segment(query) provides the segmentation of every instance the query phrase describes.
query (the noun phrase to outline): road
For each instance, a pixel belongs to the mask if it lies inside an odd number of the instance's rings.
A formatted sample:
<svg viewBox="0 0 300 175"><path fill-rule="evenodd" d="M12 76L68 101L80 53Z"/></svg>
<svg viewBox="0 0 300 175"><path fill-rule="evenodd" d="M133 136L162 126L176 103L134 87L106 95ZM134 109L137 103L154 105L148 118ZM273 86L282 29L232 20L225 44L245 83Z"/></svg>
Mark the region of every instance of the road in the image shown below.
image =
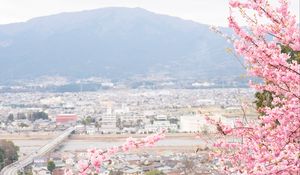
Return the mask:
<svg viewBox="0 0 300 175"><path fill-rule="evenodd" d="M75 131L75 127L71 127L67 129L64 132L54 139L52 140L48 143L35 152L20 160L3 168L1 172L0 171L0 175L17 175L17 172L27 166L32 163L35 158L40 157L52 150L60 144L74 131Z"/></svg>

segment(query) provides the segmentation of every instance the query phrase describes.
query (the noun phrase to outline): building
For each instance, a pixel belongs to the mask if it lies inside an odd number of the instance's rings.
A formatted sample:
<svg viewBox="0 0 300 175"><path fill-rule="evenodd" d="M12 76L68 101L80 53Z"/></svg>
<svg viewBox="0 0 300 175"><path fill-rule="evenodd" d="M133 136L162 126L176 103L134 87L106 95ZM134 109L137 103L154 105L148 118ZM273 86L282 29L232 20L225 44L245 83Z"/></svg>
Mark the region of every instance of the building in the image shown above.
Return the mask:
<svg viewBox="0 0 300 175"><path fill-rule="evenodd" d="M35 175L48 175L52 174L48 171L47 166L48 159L44 157L38 157L40 158L35 158L33 161L32 170L32 174Z"/></svg>
<svg viewBox="0 0 300 175"><path fill-rule="evenodd" d="M162 129L166 129L170 131L177 131L177 125L175 124L171 124L170 121L166 121L168 120L164 121L163 120L161 121L154 121L153 124L149 124L145 125L144 131L145 130L147 132L156 132Z"/></svg>
<svg viewBox="0 0 300 175"><path fill-rule="evenodd" d="M52 175L64 175L65 173L64 174L64 169L62 168L57 168L53 170Z"/></svg>
<svg viewBox="0 0 300 175"><path fill-rule="evenodd" d="M191 115L187 116L181 116L180 119L180 131L183 132L196 132L201 131L201 128L206 121L204 117L205 116L195 115Z"/></svg>
<svg viewBox="0 0 300 175"><path fill-rule="evenodd" d="M159 127L159 128L168 127L170 126L170 121L166 120L164 120L158 121L160 120L156 121L157 120L153 121L153 125Z"/></svg>
<svg viewBox="0 0 300 175"><path fill-rule="evenodd" d="M216 127L208 123L208 122L203 115L191 115L187 116L181 116L180 119L180 131L183 132L199 132L205 130L208 132L215 132L217 131ZM232 127L234 126L234 120L229 119L221 115L214 115L210 116L207 116L214 120L219 121L220 121L223 123Z"/></svg>
<svg viewBox="0 0 300 175"><path fill-rule="evenodd" d="M97 130L95 127L96 126L87 126L86 129L86 133L89 134L95 134Z"/></svg>
<svg viewBox="0 0 300 175"><path fill-rule="evenodd" d="M46 168L48 167L40 167L42 168L38 167L33 167L32 170L32 174L35 175L51 175L51 172Z"/></svg>
<svg viewBox="0 0 300 175"><path fill-rule="evenodd" d="M165 115L158 115L154 118L157 120L167 120L167 116Z"/></svg>
<svg viewBox="0 0 300 175"><path fill-rule="evenodd" d="M211 99L201 99L197 100L196 104L202 106L211 106L216 104L215 100Z"/></svg>
<svg viewBox="0 0 300 175"><path fill-rule="evenodd" d="M116 133L118 131L117 124L117 120L116 115L104 115L102 116L101 127L101 131L104 133Z"/></svg>
<svg viewBox="0 0 300 175"><path fill-rule="evenodd" d="M78 120L78 116L75 114L60 114L56 116L56 124L60 125L69 124L73 124L77 122Z"/></svg>

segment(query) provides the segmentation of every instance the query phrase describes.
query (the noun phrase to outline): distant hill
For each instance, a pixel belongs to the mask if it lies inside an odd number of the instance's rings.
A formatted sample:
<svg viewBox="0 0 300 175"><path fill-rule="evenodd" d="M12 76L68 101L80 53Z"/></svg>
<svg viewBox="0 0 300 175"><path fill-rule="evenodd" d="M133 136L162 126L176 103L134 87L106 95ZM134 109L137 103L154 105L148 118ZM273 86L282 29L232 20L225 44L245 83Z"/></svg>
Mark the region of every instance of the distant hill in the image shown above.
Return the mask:
<svg viewBox="0 0 300 175"><path fill-rule="evenodd" d="M198 77L203 79L237 77L244 71L235 59L224 51L229 45L221 37L209 30L208 26L174 17L152 13L140 8L115 8L106 8L79 12L65 13L32 19L27 22L4 25L0 25L0 81L12 79L31 78L46 75L57 75L78 78L93 76L101 76L111 78L124 78L139 74L147 74L164 72L169 75L180 78L189 77Z"/></svg>

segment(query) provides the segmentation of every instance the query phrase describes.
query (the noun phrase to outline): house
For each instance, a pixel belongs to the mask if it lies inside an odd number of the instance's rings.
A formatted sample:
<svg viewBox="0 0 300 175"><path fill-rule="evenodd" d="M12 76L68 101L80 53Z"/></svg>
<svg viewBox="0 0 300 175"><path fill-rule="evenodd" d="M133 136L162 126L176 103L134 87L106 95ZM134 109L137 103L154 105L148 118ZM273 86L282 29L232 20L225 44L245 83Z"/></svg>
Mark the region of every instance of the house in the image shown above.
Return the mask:
<svg viewBox="0 0 300 175"><path fill-rule="evenodd" d="M66 164L61 160L59 159L54 159L53 161L56 167L57 168L61 168L65 167Z"/></svg>
<svg viewBox="0 0 300 175"><path fill-rule="evenodd" d="M35 175L51 175L51 172L45 167L32 167L32 174Z"/></svg>
<svg viewBox="0 0 300 175"><path fill-rule="evenodd" d="M87 126L86 129L86 133L91 135L96 133L97 130L95 126Z"/></svg>
<svg viewBox="0 0 300 175"><path fill-rule="evenodd" d="M56 124L58 125L73 124L77 122L78 118L79 117L75 114L60 114L56 116Z"/></svg>
<svg viewBox="0 0 300 175"><path fill-rule="evenodd" d="M47 167L47 162L48 162L47 158L41 157L39 158L35 158L33 161L33 167L37 167L42 168L43 167Z"/></svg>
<svg viewBox="0 0 300 175"><path fill-rule="evenodd" d="M136 165L129 165L125 167L123 171L123 174L126 175L141 175L143 171L142 171L140 167Z"/></svg>
<svg viewBox="0 0 300 175"><path fill-rule="evenodd" d="M64 169L60 168L57 168L53 170L52 175L64 175L65 173L64 174Z"/></svg>

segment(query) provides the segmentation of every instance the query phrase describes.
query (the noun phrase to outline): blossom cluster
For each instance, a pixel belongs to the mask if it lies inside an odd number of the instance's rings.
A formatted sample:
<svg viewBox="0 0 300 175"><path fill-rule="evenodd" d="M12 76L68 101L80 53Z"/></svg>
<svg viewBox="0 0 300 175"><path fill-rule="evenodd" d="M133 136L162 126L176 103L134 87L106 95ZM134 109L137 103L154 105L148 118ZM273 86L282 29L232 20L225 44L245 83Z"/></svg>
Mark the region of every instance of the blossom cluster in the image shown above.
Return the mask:
<svg viewBox="0 0 300 175"><path fill-rule="evenodd" d="M237 121L234 128L223 125L221 122L209 121L218 127L224 138L215 144L217 150L214 155L218 158L222 171L227 174L300 174L300 66L298 60L291 60L291 53L282 52L282 46L290 48L291 52L296 52L300 58L300 31L299 24L297 24L295 15L292 15L288 8L288 2L285 0L278 0L277 6L271 4L266 0L247 0L242 2L237 0L232 0L230 3L229 27L233 29L236 36L234 43L234 47L237 53L244 58L247 64L249 75L259 77L264 83L250 83L252 87L259 91L267 90L273 94L272 108L266 107L262 109L263 115L258 118L258 122L245 122ZM238 10L247 23L246 27L240 26L236 19L235 14ZM230 142L225 139L228 135L239 139L235 142Z"/></svg>
<svg viewBox="0 0 300 175"><path fill-rule="evenodd" d="M137 148L153 146L154 144L163 138L164 138L164 131L162 131L158 133L153 135L150 135L146 137L141 139L131 138L127 138L126 142L122 145L120 146L116 146L109 148L105 150L94 148L88 150L87 153L87 158L79 161L77 166L78 168L78 173L76 174L85 175L90 174L99 173L102 166L104 162L110 161L110 157L120 152L126 152ZM74 173L73 171L69 169L65 169L65 175L73 175Z"/></svg>

